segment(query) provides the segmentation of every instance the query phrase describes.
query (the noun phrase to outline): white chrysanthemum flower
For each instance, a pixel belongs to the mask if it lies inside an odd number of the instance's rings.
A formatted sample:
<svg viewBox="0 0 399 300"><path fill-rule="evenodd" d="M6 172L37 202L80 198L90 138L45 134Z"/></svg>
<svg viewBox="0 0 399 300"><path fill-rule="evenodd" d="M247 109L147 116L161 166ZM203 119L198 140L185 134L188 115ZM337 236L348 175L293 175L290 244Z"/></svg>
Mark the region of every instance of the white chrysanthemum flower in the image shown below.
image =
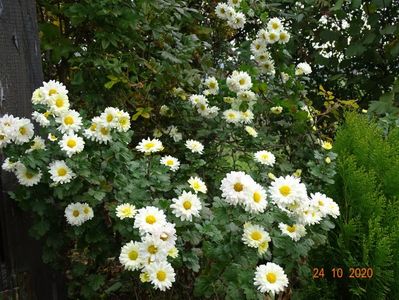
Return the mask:
<svg viewBox="0 0 399 300"><path fill-rule="evenodd" d="M95 139L98 143L102 144L102 143L106 144L112 140L111 129L109 126L101 122L96 127Z"/></svg>
<svg viewBox="0 0 399 300"><path fill-rule="evenodd" d="M15 125L15 129L14 140L15 144L23 144L29 142L32 137L33 137L34 133L34 129L33 124L29 121L31 120L24 118L18 119Z"/></svg>
<svg viewBox="0 0 399 300"><path fill-rule="evenodd" d="M68 91L64 85L57 81L51 80L48 82L43 82L43 85L42 90L46 98L53 97L51 96L58 95L64 95L68 94Z"/></svg>
<svg viewBox="0 0 399 300"><path fill-rule="evenodd" d="M278 18L271 18L267 24L267 28L271 31L273 31L280 32L283 28L283 26L280 19Z"/></svg>
<svg viewBox="0 0 399 300"><path fill-rule="evenodd" d="M259 151L254 154L255 160L261 163L262 164L269 166L273 166L275 162L275 156L271 152L264 150L260 151Z"/></svg>
<svg viewBox="0 0 399 300"><path fill-rule="evenodd" d="M256 94L254 92L250 91L242 91L237 93L237 98L242 101L252 101L256 99Z"/></svg>
<svg viewBox="0 0 399 300"><path fill-rule="evenodd" d="M170 264L166 261L162 261L160 262L155 262L149 265L146 269L149 275L151 283L153 284L155 288L164 291L167 289L171 288L172 284L175 280L175 274L174 270Z"/></svg>
<svg viewBox="0 0 399 300"><path fill-rule="evenodd" d="M245 196L251 185L255 184L255 183L251 176L248 175L243 172L233 171L225 175L227 176L222 180L220 188L222 192L222 196L226 202L232 205L236 205L245 201Z"/></svg>
<svg viewBox="0 0 399 300"><path fill-rule="evenodd" d="M262 65L263 64L268 64L266 63L273 65L274 68L274 64L271 57L270 53L266 51L262 51L264 52L260 52L255 55L254 54L254 59L257 63Z"/></svg>
<svg viewBox="0 0 399 300"><path fill-rule="evenodd" d="M286 83L289 79L289 74L285 73L286 72L281 72L281 79L283 83Z"/></svg>
<svg viewBox="0 0 399 300"><path fill-rule="evenodd" d="M233 73L227 78L226 83L229 89L234 92L246 91L252 88L252 82L251 78L247 72L239 71L233 71Z"/></svg>
<svg viewBox="0 0 399 300"><path fill-rule="evenodd" d="M121 263L126 270L132 271L140 269L142 266L142 258L140 252L140 245L142 245L138 242L131 241L127 243L121 248L121 252L119 258L120 263Z"/></svg>
<svg viewBox="0 0 399 300"><path fill-rule="evenodd" d="M70 157L75 154L80 152L83 151L85 143L83 139L84 138L82 138L75 134L64 134L62 138L63 139L59 141L59 145L61 148L61 150L65 151L67 156Z"/></svg>
<svg viewBox="0 0 399 300"><path fill-rule="evenodd" d="M266 43L267 43L268 31L266 29L262 29L260 30L259 30L257 34L257 38L262 40Z"/></svg>
<svg viewBox="0 0 399 300"><path fill-rule="evenodd" d="M338 204L331 199L332 200L327 203L328 211L328 213L327 214L331 216L335 219L340 215L340 212Z"/></svg>
<svg viewBox="0 0 399 300"><path fill-rule="evenodd" d="M177 198L172 199L173 204L169 206L172 208L172 212L179 218L183 221L187 220L188 221L192 221L192 217L195 216L195 217L199 217L199 213L202 207L201 203L197 195L190 192L183 191L182 195L181 195Z"/></svg>
<svg viewBox="0 0 399 300"><path fill-rule="evenodd" d="M296 177L288 175L285 177L279 177L274 180L271 185L269 189L271 196L272 200L278 205L284 206L292 204L296 201L302 201L307 200L307 195L306 186L302 183L301 183L299 178L294 178Z"/></svg>
<svg viewBox="0 0 399 300"><path fill-rule="evenodd" d="M209 107L206 105L200 105L197 109L198 113L202 116L209 119L217 116L219 111L219 108L215 106Z"/></svg>
<svg viewBox="0 0 399 300"><path fill-rule="evenodd" d="M180 167L180 163L178 159L169 155L165 156L160 159L160 163L170 168L171 171L177 171L179 168Z"/></svg>
<svg viewBox="0 0 399 300"><path fill-rule="evenodd" d="M315 207L311 205L309 205L309 207L305 209L301 209L300 211L297 211L300 223L307 225L314 225L320 223L320 222L322 219L322 215L320 211Z"/></svg>
<svg viewBox="0 0 399 300"><path fill-rule="evenodd" d="M83 203L82 206L82 211L84 216L84 220L86 221L90 220L94 217L94 213L92 208L86 203Z"/></svg>
<svg viewBox="0 0 399 300"><path fill-rule="evenodd" d="M332 143L327 141L322 141L321 144L322 148L326 150L331 150L332 148Z"/></svg>
<svg viewBox="0 0 399 300"><path fill-rule="evenodd" d="M179 254L179 252L177 248L176 247L172 247L168 252L168 257L175 258L177 258Z"/></svg>
<svg viewBox="0 0 399 300"><path fill-rule="evenodd" d="M188 181L188 184L189 182L191 188L197 193L200 192L205 193L207 192L207 188L204 182L198 177L190 177Z"/></svg>
<svg viewBox="0 0 399 300"><path fill-rule="evenodd" d="M268 44L273 44L279 41L279 39L280 33L276 31L272 30L271 30L267 32L266 40Z"/></svg>
<svg viewBox="0 0 399 300"><path fill-rule="evenodd" d="M118 110L116 114L117 118L116 128L118 132L126 132L129 130L131 126L130 117L129 113L126 112L122 110Z"/></svg>
<svg viewBox="0 0 399 300"><path fill-rule="evenodd" d="M246 19L244 14L240 12L237 12L230 17L229 18L227 23L231 28L235 29L239 29L243 28L246 22Z"/></svg>
<svg viewBox="0 0 399 300"><path fill-rule="evenodd" d="M174 247L177 239L175 225L171 223L167 222L164 226L155 228L151 231L152 238L153 237L159 240L162 245L163 248L167 249L167 251L168 251Z"/></svg>
<svg viewBox="0 0 399 300"><path fill-rule="evenodd" d="M244 209L249 212L254 213L263 213L267 206L266 194L266 190L260 185L256 183L252 183L246 191L244 197Z"/></svg>
<svg viewBox="0 0 399 300"><path fill-rule="evenodd" d="M116 207L116 216L120 219L122 220L126 218L134 218L137 212L136 208L134 205L127 203L123 203L125 204L121 204Z"/></svg>
<svg viewBox="0 0 399 300"><path fill-rule="evenodd" d="M270 293L273 295L277 294L283 291L289 284L287 276L282 268L278 265L269 261L266 265L261 265L256 268L254 283L255 285L261 293Z"/></svg>
<svg viewBox="0 0 399 300"><path fill-rule="evenodd" d="M266 45L265 40L259 38L252 41L250 48L252 53L252 54L256 56L257 55L266 51Z"/></svg>
<svg viewBox="0 0 399 300"><path fill-rule="evenodd" d="M167 116L170 110L170 109L167 105L163 105L160 107L159 114L163 116Z"/></svg>
<svg viewBox="0 0 399 300"><path fill-rule="evenodd" d="M40 113L36 111L35 110L32 114L32 119L37 122L40 126L44 127L48 127L50 124L50 120L49 122L48 117L49 113Z"/></svg>
<svg viewBox="0 0 399 300"><path fill-rule="evenodd" d="M179 132L177 127L173 125L171 125L163 132L167 133L170 137L172 137L175 142L178 142L182 140L182 133Z"/></svg>
<svg viewBox="0 0 399 300"><path fill-rule="evenodd" d="M51 96L48 100L48 104L50 108L50 111L56 115L58 115L62 113L63 112L68 111L70 107L70 103L67 95L65 94L58 94Z"/></svg>
<svg viewBox="0 0 399 300"><path fill-rule="evenodd" d="M194 94L189 97L189 100L193 106L197 106L202 104L207 105L208 103L208 102L207 98L203 95Z"/></svg>
<svg viewBox="0 0 399 300"><path fill-rule="evenodd" d="M296 224L290 225L282 223L279 223L279 228L282 232L282 234L287 235L294 241L299 241L300 238L306 235L306 231L305 226L304 226L301 224Z"/></svg>
<svg viewBox="0 0 399 300"><path fill-rule="evenodd" d="M18 180L19 184L30 187L35 185L39 183L41 179L43 173L39 170L35 171L34 172L28 169L24 164L20 163L16 165L16 167L15 174Z"/></svg>
<svg viewBox="0 0 399 300"><path fill-rule="evenodd" d="M5 171L10 172L15 172L17 167L19 163L18 161L16 162L11 161L10 158L6 158L3 163L2 165L2 169Z"/></svg>
<svg viewBox="0 0 399 300"><path fill-rule="evenodd" d="M219 86L218 82L215 77L208 77L204 82L204 84L209 92L209 94L213 95L217 95L219 91Z"/></svg>
<svg viewBox="0 0 399 300"><path fill-rule="evenodd" d="M257 131L254 128L250 126L245 126L245 131L250 135L253 137L257 137L258 135Z"/></svg>
<svg viewBox="0 0 399 300"><path fill-rule="evenodd" d="M77 202L78 203L72 203L67 206L65 210L65 216L67 220L68 223L73 226L79 226L83 224L86 221L85 216L83 212L83 207L81 203Z"/></svg>
<svg viewBox="0 0 399 300"><path fill-rule="evenodd" d="M60 124L59 128L57 129L63 133L67 133L68 134L79 131L82 125L82 119L80 115L77 111L73 110L70 110L60 113L59 117L56 118L56 122Z"/></svg>
<svg viewBox="0 0 399 300"><path fill-rule="evenodd" d="M69 168L64 160L58 160L51 162L49 166L49 172L53 181L53 182L61 184L68 183L75 177L75 173Z"/></svg>
<svg viewBox="0 0 399 300"><path fill-rule="evenodd" d="M247 110L244 112L240 112L240 119L242 123L247 124L251 123L253 121L254 117L254 115L252 111L251 110Z"/></svg>
<svg viewBox="0 0 399 300"><path fill-rule="evenodd" d="M31 102L32 100L32 104L36 105L41 104L47 104L45 91L44 91L43 87L39 87L41 88L38 88L33 92Z"/></svg>
<svg viewBox="0 0 399 300"><path fill-rule="evenodd" d="M329 212L329 206L332 200L332 199L328 197L324 194L318 192L314 194L311 194L310 201L310 205L317 208L320 211L322 215L322 217L325 217Z"/></svg>
<svg viewBox="0 0 399 300"><path fill-rule="evenodd" d="M295 75L308 75L312 73L312 71L311 67L308 63L304 62L303 63L299 63L296 67L295 71Z"/></svg>
<svg viewBox="0 0 399 300"><path fill-rule="evenodd" d="M58 138L54 135L51 133L49 133L48 136L48 140L51 140L49 141L54 142L58 140Z"/></svg>
<svg viewBox="0 0 399 300"><path fill-rule="evenodd" d="M166 217L163 211L153 206L148 206L143 208L139 209L136 215L134 223L134 228L138 228L141 233L146 233L150 232L156 228L164 226L166 222Z"/></svg>
<svg viewBox="0 0 399 300"><path fill-rule="evenodd" d="M91 122L92 122L89 128L84 130L83 134L86 138L93 141L97 141L98 139L98 134L97 132L102 122L100 117L94 117Z"/></svg>
<svg viewBox="0 0 399 300"><path fill-rule="evenodd" d="M233 7L239 7L241 3L242 0L228 0L228 4Z"/></svg>
<svg viewBox="0 0 399 300"><path fill-rule="evenodd" d="M157 139L153 139L147 138L148 139L143 139L136 148L139 151L145 153L153 153L158 152L163 150L164 148L161 141Z"/></svg>
<svg viewBox="0 0 399 300"><path fill-rule="evenodd" d="M248 225L244 226L244 231L242 236L242 240L244 243L246 245L253 248L258 248L262 243L266 241L269 242L271 241L270 235L266 232L264 228L258 225L246 224Z"/></svg>
<svg viewBox="0 0 399 300"><path fill-rule="evenodd" d="M264 73L269 74L274 76L275 72L275 70L274 61L270 60L266 60L266 61L260 63L259 66L260 70Z"/></svg>
<svg viewBox="0 0 399 300"><path fill-rule="evenodd" d="M283 107L279 106L273 106L275 107L271 107L270 110L272 113L277 115L282 113L283 109Z"/></svg>
<svg viewBox="0 0 399 300"><path fill-rule="evenodd" d="M231 123L236 124L240 122L241 120L241 116L240 111L235 110L231 109L229 109L223 112L224 119L225 119L227 123Z"/></svg>
<svg viewBox="0 0 399 300"><path fill-rule="evenodd" d="M113 107L107 107L104 111L100 116L100 117L103 122L103 124L107 126L107 127L114 128L117 126L118 122L118 112L119 110Z"/></svg>
<svg viewBox="0 0 399 300"><path fill-rule="evenodd" d="M161 240L151 235L147 235L143 237L142 243L140 247L140 254L143 259L145 262L150 264L156 261L163 261L167 259L167 251L170 249L166 249L163 244Z"/></svg>
<svg viewBox="0 0 399 300"><path fill-rule="evenodd" d="M228 19L228 15L227 12L230 6L225 3L218 3L218 4L215 9L215 12L217 16L221 19L226 20Z"/></svg>
<svg viewBox="0 0 399 300"><path fill-rule="evenodd" d="M290 36L289 32L288 32L284 30L282 30L281 32L280 30L279 37L279 43L281 44L285 44L289 41L290 37Z"/></svg>
<svg viewBox="0 0 399 300"><path fill-rule="evenodd" d="M28 153L31 152L35 150L44 150L45 148L45 140L38 136L35 136L33 140L32 141L31 147L24 152Z"/></svg>
<svg viewBox="0 0 399 300"><path fill-rule="evenodd" d="M203 154L204 147L203 144L198 141L194 140L188 140L185 142L185 146L193 153L196 153Z"/></svg>

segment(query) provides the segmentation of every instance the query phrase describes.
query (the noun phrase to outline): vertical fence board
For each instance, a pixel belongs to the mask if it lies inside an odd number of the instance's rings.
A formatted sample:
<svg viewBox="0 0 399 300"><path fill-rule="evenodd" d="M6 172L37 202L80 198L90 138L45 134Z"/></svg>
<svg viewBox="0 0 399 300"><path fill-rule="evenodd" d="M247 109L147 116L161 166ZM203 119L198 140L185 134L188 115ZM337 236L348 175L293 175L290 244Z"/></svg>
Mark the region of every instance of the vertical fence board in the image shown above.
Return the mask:
<svg viewBox="0 0 399 300"><path fill-rule="evenodd" d="M42 73L40 49L39 45L35 1L31 0L0 0L0 113L29 117L32 109L30 100L32 91L42 84ZM59 276L42 263L40 243L32 239L28 234L30 219L28 214L21 212L7 196L7 191L18 187L15 183L15 179L2 171L0 179L0 207L1 243L0 291L3 290L0 299L13 299L7 295L17 295L17 299L63 299L63 293L58 292L63 289L59 287Z"/></svg>

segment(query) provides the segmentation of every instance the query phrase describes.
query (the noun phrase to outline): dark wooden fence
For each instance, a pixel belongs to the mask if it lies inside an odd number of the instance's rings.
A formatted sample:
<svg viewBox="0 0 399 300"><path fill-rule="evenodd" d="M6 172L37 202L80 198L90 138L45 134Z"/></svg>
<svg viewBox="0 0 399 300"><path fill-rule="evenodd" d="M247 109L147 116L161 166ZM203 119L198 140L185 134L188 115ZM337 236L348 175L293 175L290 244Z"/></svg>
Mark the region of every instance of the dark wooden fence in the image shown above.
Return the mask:
<svg viewBox="0 0 399 300"><path fill-rule="evenodd" d="M59 283L63 281L42 262L41 255L40 243L32 239L28 234L30 223L29 215L19 210L7 196L7 190L18 188L13 178L3 172L0 177L0 238L1 242L0 253L0 299L36 299L40 300L55 299L63 299L63 291ZM31 113L31 105L30 100L32 91L42 84L42 76L41 60L35 6L35 0L0 0L0 114L10 114L29 117Z"/></svg>

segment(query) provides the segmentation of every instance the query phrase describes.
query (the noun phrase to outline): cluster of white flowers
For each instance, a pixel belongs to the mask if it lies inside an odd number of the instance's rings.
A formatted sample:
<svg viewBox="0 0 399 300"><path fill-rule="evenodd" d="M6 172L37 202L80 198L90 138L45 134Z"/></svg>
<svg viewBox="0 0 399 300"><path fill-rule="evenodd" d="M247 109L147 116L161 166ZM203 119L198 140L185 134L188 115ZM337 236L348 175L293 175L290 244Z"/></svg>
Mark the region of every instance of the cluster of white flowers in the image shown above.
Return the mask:
<svg viewBox="0 0 399 300"><path fill-rule="evenodd" d="M295 75L299 75L297 76L304 75L308 75L312 73L312 71L311 67L308 63L304 62L297 64L295 71Z"/></svg>
<svg viewBox="0 0 399 300"><path fill-rule="evenodd" d="M271 240L269 233L261 226L257 225L254 225L250 223L245 223L244 226L244 231L242 237L242 241L248 246L253 248L257 248L258 250L259 256L263 254L267 251L269 244Z"/></svg>
<svg viewBox="0 0 399 300"><path fill-rule="evenodd" d="M207 98L203 95L194 94L189 97L189 100L193 107L196 108L198 113L202 116L209 119L214 117L218 115L219 109L217 106L209 106L209 102Z"/></svg>
<svg viewBox="0 0 399 300"><path fill-rule="evenodd" d="M174 142L178 142L182 140L182 133L179 132L177 127L173 125L170 126L164 130L164 133L170 136L174 141Z"/></svg>
<svg viewBox="0 0 399 300"><path fill-rule="evenodd" d="M6 114L0 118L0 149L6 147L8 144L13 143L20 145L24 144L30 141L34 135L34 129L32 124L29 119L15 117L11 115Z"/></svg>
<svg viewBox="0 0 399 300"><path fill-rule="evenodd" d="M175 244L177 238L174 224L167 222L166 217L163 211L153 206L148 206L138 210L134 217L134 228L138 229L141 237L141 241L130 241L123 246L120 253L119 260L126 270L134 271L135 270L142 270L140 277L141 281L146 282L151 282L155 288L164 291L170 288L175 280L175 273L171 264L167 261L168 257L176 258L178 254Z"/></svg>
<svg viewBox="0 0 399 300"><path fill-rule="evenodd" d="M205 79L203 84L206 88L203 92L204 95L217 95L219 91L219 86L218 82L215 77L212 76Z"/></svg>
<svg viewBox="0 0 399 300"><path fill-rule="evenodd" d="M81 225L85 222L92 219L94 216L93 209L86 203L82 203L76 202L78 203L72 203L67 206L65 210L65 216L68 223L73 226L79 226Z"/></svg>
<svg viewBox="0 0 399 300"><path fill-rule="evenodd" d="M246 20L245 16L242 12L238 12L234 9L239 7L241 3L241 0L229 0L228 3L220 3L216 6L215 11L216 15L221 19L227 21L228 26L229 26L234 29L238 29L243 28L246 22Z"/></svg>

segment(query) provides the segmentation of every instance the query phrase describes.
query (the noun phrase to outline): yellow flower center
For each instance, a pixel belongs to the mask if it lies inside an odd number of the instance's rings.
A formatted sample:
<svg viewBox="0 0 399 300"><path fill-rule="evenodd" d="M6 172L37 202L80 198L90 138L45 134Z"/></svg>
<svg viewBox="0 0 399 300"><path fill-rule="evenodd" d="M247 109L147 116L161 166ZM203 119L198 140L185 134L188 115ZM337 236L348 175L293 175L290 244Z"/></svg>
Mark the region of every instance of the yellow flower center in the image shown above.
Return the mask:
<svg viewBox="0 0 399 300"><path fill-rule="evenodd" d="M135 250L131 250L128 254L128 256L130 260L135 261L138 257L138 252Z"/></svg>
<svg viewBox="0 0 399 300"><path fill-rule="evenodd" d="M170 159L166 161L166 165L171 166L175 165L174 164L174 161Z"/></svg>
<svg viewBox="0 0 399 300"><path fill-rule="evenodd" d="M270 33L269 35L269 39L272 40L276 39L276 34L274 33Z"/></svg>
<svg viewBox="0 0 399 300"><path fill-rule="evenodd" d="M214 82L210 82L209 84L209 88L212 89L216 88L216 84Z"/></svg>
<svg viewBox="0 0 399 300"><path fill-rule="evenodd" d="M266 160L269 158L269 155L265 153L261 155L262 160L263 159Z"/></svg>
<svg viewBox="0 0 399 300"><path fill-rule="evenodd" d="M258 203L260 202L262 198L260 193L258 192L254 192L253 197L254 202Z"/></svg>
<svg viewBox="0 0 399 300"><path fill-rule="evenodd" d="M148 215L145 220L146 222L146 223L150 224L154 224L156 221L156 220L155 216L151 215Z"/></svg>
<svg viewBox="0 0 399 300"><path fill-rule="evenodd" d="M5 135L0 134L0 140L4 140L5 139Z"/></svg>
<svg viewBox="0 0 399 300"><path fill-rule="evenodd" d="M74 148L77 144L77 142L73 139L69 139L67 142L67 146L70 148Z"/></svg>
<svg viewBox="0 0 399 300"><path fill-rule="evenodd" d="M50 97L51 95L52 97L52 95L57 93L57 90L55 89L50 89L48 93Z"/></svg>
<svg viewBox="0 0 399 300"><path fill-rule="evenodd" d="M64 168L62 167L58 169L57 172L58 176L65 176L67 174L67 170Z"/></svg>
<svg viewBox="0 0 399 300"><path fill-rule="evenodd" d="M89 207L85 207L83 210L84 214L86 214L86 215L90 213L90 208Z"/></svg>
<svg viewBox="0 0 399 300"><path fill-rule="evenodd" d="M187 210L189 210L192 206L191 202L187 200L185 202L184 200L183 207Z"/></svg>
<svg viewBox="0 0 399 300"><path fill-rule="evenodd" d="M156 254L158 250L156 246L154 245L150 245L147 249L149 253L154 254Z"/></svg>
<svg viewBox="0 0 399 300"><path fill-rule="evenodd" d="M49 111L45 111L47 112L43 113L43 116L47 119L51 114Z"/></svg>
<svg viewBox="0 0 399 300"><path fill-rule="evenodd" d="M64 124L67 125L72 125L74 124L74 120L72 116L66 116L64 119Z"/></svg>
<svg viewBox="0 0 399 300"><path fill-rule="evenodd" d="M74 217L78 217L80 214L81 213L77 210L74 210L72 214Z"/></svg>
<svg viewBox="0 0 399 300"><path fill-rule="evenodd" d="M166 241L169 239L169 235L165 233L162 233L160 237L161 240Z"/></svg>
<svg viewBox="0 0 399 300"><path fill-rule="evenodd" d="M94 123L92 123L89 129L92 131L96 131L97 125Z"/></svg>
<svg viewBox="0 0 399 300"><path fill-rule="evenodd" d="M272 26L272 28L276 30L277 28L278 30L279 26L277 23L273 23Z"/></svg>
<svg viewBox="0 0 399 300"><path fill-rule="evenodd" d="M112 114L108 114L106 118L107 123L108 122L112 122L114 118Z"/></svg>
<svg viewBox="0 0 399 300"><path fill-rule="evenodd" d="M197 181L196 180L193 184L193 189L196 190L200 189L200 183Z"/></svg>
<svg viewBox="0 0 399 300"><path fill-rule="evenodd" d="M32 172L26 171L25 174L26 178L30 179L34 177L34 174L30 173Z"/></svg>
<svg viewBox="0 0 399 300"><path fill-rule="evenodd" d="M282 195L286 197L291 193L291 188L289 186L285 185L284 185L280 187L279 190Z"/></svg>
<svg viewBox="0 0 399 300"><path fill-rule="evenodd" d="M124 208L123 208L121 212L122 212L123 215L127 216L131 214L131 208L130 207L126 207Z"/></svg>
<svg viewBox="0 0 399 300"><path fill-rule="evenodd" d="M101 131L101 134L106 135L110 134L109 133L109 129L105 128L107 127L102 127L100 131Z"/></svg>
<svg viewBox="0 0 399 300"><path fill-rule="evenodd" d="M149 142L145 144L144 148L147 150L149 150L155 146L155 143L151 142Z"/></svg>
<svg viewBox="0 0 399 300"><path fill-rule="evenodd" d="M246 83L245 78L244 80L243 78L239 80L239 84L242 85L244 85Z"/></svg>
<svg viewBox="0 0 399 300"><path fill-rule="evenodd" d="M128 121L129 120L125 117L121 118L119 120L120 125L124 126L127 125Z"/></svg>
<svg viewBox="0 0 399 300"><path fill-rule="evenodd" d="M19 131L21 135L25 135L27 133L27 129L25 127L21 127L20 126Z"/></svg>
<svg viewBox="0 0 399 300"><path fill-rule="evenodd" d="M157 276L156 274L158 280L160 281L164 281L166 278L166 272L165 272L161 270L157 272Z"/></svg>
<svg viewBox="0 0 399 300"><path fill-rule="evenodd" d="M64 106L64 100L61 98L57 98L55 102L56 107L60 108Z"/></svg>
<svg viewBox="0 0 399 300"><path fill-rule="evenodd" d="M238 182L234 184L234 189L236 192L240 192L242 191L244 187L243 184L242 184L239 182Z"/></svg>
<svg viewBox="0 0 399 300"><path fill-rule="evenodd" d="M287 231L291 233L295 232L296 230L296 226L294 225L290 226L287 226Z"/></svg>
<svg viewBox="0 0 399 300"><path fill-rule="evenodd" d="M271 283L275 283L277 278L276 277L275 273L270 272L270 274L269 272L266 276L266 280Z"/></svg>
<svg viewBox="0 0 399 300"><path fill-rule="evenodd" d="M287 35L283 32L281 33L280 34L280 38L281 40L285 40L287 37Z"/></svg>
<svg viewBox="0 0 399 300"><path fill-rule="evenodd" d="M256 240L254 241L259 241L262 237L262 235L259 231L255 231L251 233L251 239Z"/></svg>
<svg viewBox="0 0 399 300"><path fill-rule="evenodd" d="M324 202L321 200L318 201L319 206L324 206Z"/></svg>

